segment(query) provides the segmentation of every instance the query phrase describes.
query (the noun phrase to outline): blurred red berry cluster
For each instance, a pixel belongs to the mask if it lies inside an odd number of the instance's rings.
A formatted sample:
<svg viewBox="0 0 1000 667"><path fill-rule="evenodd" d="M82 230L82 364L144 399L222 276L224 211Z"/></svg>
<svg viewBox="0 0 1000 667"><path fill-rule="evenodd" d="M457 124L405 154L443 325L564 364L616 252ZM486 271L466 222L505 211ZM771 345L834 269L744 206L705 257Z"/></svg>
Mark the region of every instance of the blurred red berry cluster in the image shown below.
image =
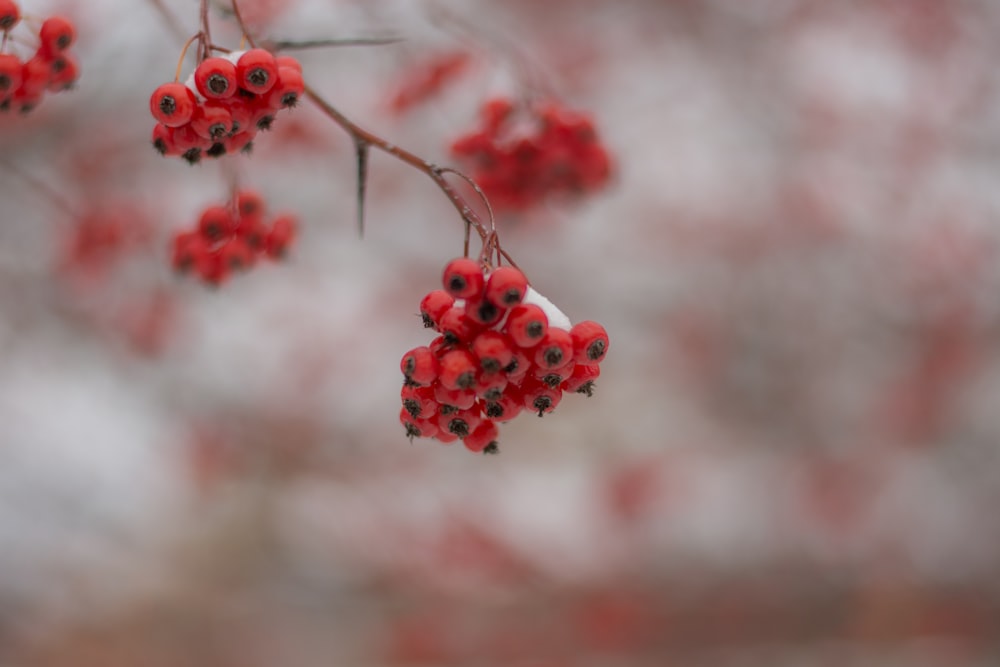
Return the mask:
<svg viewBox="0 0 1000 667"><path fill-rule="evenodd" d="M462 51L453 51L434 55L407 68L392 93L389 103L390 110L398 114L406 112L439 93L468 68L471 58L469 53Z"/></svg>
<svg viewBox="0 0 1000 667"><path fill-rule="evenodd" d="M0 49L0 111L7 112L13 110L27 113L37 106L46 92L55 92L71 88L78 78L79 70L77 62L69 50L75 39L75 28L70 20L61 16L53 16L43 20L36 34L37 46L33 56L24 60L9 50L16 43L12 32L15 27L22 25L20 8L14 0L0 0L0 31L3 45Z"/></svg>
<svg viewBox="0 0 1000 667"><path fill-rule="evenodd" d="M576 196L597 190L607 183L611 175L611 158L597 134L593 121L588 115L570 109L554 101L531 105L517 105L509 99L499 98L485 103L480 112L480 127L458 138L451 146L452 153L469 164L472 178L480 185L496 209L524 210L552 196Z"/></svg>
<svg viewBox="0 0 1000 667"><path fill-rule="evenodd" d="M246 51L235 51L222 56L207 58L201 61L186 84L175 82L163 84L154 91L150 100L150 112L158 122L153 131L152 142L157 151L166 156L180 156L192 164L198 162L202 156L215 157L249 150L258 131L270 129L278 110L295 106L304 91L300 62L290 56L275 56L265 49L254 48Z"/></svg>
<svg viewBox="0 0 1000 667"><path fill-rule="evenodd" d="M499 433L497 423L510 421L526 409L541 416L553 410L560 403L564 391L591 394L609 345L607 333L602 325L588 320L572 326L565 315L529 285L521 270L506 265L489 271L473 259L461 258L450 261L443 273L443 289L430 291L419 304L424 325L440 333L428 346L416 347L405 354L400 363L405 379L401 394L403 405L400 417L409 437L432 437L448 444L460 438L472 452L496 453Z"/></svg>
<svg viewBox="0 0 1000 667"><path fill-rule="evenodd" d="M205 284L219 285L234 272L249 270L261 255L274 259L282 258L295 237L297 224L293 215L282 215L265 224L265 202L259 193L245 190L236 193L229 204L208 206L200 215L196 229L179 233L174 240L172 264L176 270L181 272L194 271Z"/></svg>

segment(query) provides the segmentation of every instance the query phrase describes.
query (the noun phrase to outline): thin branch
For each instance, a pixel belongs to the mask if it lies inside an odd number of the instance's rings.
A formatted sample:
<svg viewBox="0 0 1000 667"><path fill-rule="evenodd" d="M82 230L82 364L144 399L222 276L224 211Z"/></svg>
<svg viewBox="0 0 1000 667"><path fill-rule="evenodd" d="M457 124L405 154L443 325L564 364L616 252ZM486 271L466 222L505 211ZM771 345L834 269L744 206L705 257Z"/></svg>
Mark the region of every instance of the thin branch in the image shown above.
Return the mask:
<svg viewBox="0 0 1000 667"><path fill-rule="evenodd" d="M359 238L363 238L364 232L364 225L365 203L367 187L367 174L369 147L367 143L361 140L356 139L355 144L358 169L357 194L357 210Z"/></svg>
<svg viewBox="0 0 1000 667"><path fill-rule="evenodd" d="M270 51L276 51L301 50L315 48L359 46L382 45L394 44L404 41L402 37L370 37L365 38L320 39L308 40L281 40L264 42L262 45Z"/></svg>

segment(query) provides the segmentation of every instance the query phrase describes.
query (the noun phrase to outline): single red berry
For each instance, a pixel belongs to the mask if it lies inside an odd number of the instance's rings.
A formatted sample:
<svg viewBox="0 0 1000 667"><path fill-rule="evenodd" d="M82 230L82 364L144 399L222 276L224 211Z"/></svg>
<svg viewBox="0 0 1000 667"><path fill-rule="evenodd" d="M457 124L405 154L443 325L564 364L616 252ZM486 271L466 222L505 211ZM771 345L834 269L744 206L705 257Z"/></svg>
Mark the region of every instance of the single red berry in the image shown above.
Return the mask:
<svg viewBox="0 0 1000 667"><path fill-rule="evenodd" d="M22 83L24 71L24 65L16 55L4 53L6 54L0 54L0 100L19 88Z"/></svg>
<svg viewBox="0 0 1000 667"><path fill-rule="evenodd" d="M440 411L436 418L436 423L441 430L452 434L462 438L466 437L470 434L482 423L483 419L477 405L471 408L458 410L454 412Z"/></svg>
<svg viewBox="0 0 1000 667"><path fill-rule="evenodd" d="M486 101L480 110L480 116L485 127L494 134L500 127L510 116L514 110L514 105L511 100L504 98L496 98Z"/></svg>
<svg viewBox="0 0 1000 667"><path fill-rule="evenodd" d="M513 346L508 336L496 331L488 330L477 335L472 343L471 350L478 359L480 366L485 373L492 374L498 373L510 364L514 358Z"/></svg>
<svg viewBox="0 0 1000 667"><path fill-rule="evenodd" d="M573 358L573 341L570 333L562 329L550 328L544 337L534 349L533 360L536 365L544 369L557 369L571 362Z"/></svg>
<svg viewBox="0 0 1000 667"><path fill-rule="evenodd" d="M448 351L440 357L440 374L439 379L442 386L450 390L466 390L471 388L475 385L478 365L476 357L467 350L462 349Z"/></svg>
<svg viewBox="0 0 1000 667"><path fill-rule="evenodd" d="M181 232L174 238L172 258L171 262L174 269L179 272L185 272L191 269L198 263L199 257L208 253L208 246L204 239L196 232Z"/></svg>
<svg viewBox="0 0 1000 667"><path fill-rule="evenodd" d="M435 421L428 419L413 417L404 407L400 413L400 421L406 430L406 436L411 440L416 437L425 437L430 438L439 436L439 429Z"/></svg>
<svg viewBox="0 0 1000 667"><path fill-rule="evenodd" d="M256 135L256 130L252 128L245 131L235 132L231 130L227 136L222 138L220 142L223 148L222 154L236 154L241 152L248 153L252 151L253 144L252 143Z"/></svg>
<svg viewBox="0 0 1000 667"><path fill-rule="evenodd" d="M223 102L209 100L201 104L194 106L193 115L190 122L192 128L200 137L213 141L218 141L225 137L231 130L233 121L231 113Z"/></svg>
<svg viewBox="0 0 1000 667"><path fill-rule="evenodd" d="M4 31L8 31L15 27L20 19L20 11L17 3L12 0L0 0L0 30Z"/></svg>
<svg viewBox="0 0 1000 667"><path fill-rule="evenodd" d="M536 411L540 417L554 410L561 400L562 396L562 390L558 388L551 388L539 381L526 382L522 389L522 403L525 408L529 410Z"/></svg>
<svg viewBox="0 0 1000 667"><path fill-rule="evenodd" d="M504 308L509 308L521 303L527 290L528 285L526 277L520 270L509 266L504 266L496 269L489 276L485 290L486 299Z"/></svg>
<svg viewBox="0 0 1000 667"><path fill-rule="evenodd" d="M258 252L265 250L268 230L261 220L255 217L241 219L236 229L236 234L247 241L251 248Z"/></svg>
<svg viewBox="0 0 1000 667"><path fill-rule="evenodd" d="M492 374L481 374L477 379L474 389L478 398L484 401L494 401L499 400L508 384L508 379L506 375L502 373L496 373Z"/></svg>
<svg viewBox="0 0 1000 667"><path fill-rule="evenodd" d="M247 51L240 56L236 64L237 81L240 87L247 91L257 94L267 93L277 83L279 66L274 56L265 49L254 48Z"/></svg>
<svg viewBox="0 0 1000 667"><path fill-rule="evenodd" d="M563 392L574 392L592 396L594 387L594 382L600 375L600 366L577 363L574 368L571 375L565 379L561 386Z"/></svg>
<svg viewBox="0 0 1000 667"><path fill-rule="evenodd" d="M39 94L45 91L48 85L50 73L49 61L40 55L36 55L23 63L22 67L21 84L21 89L33 94Z"/></svg>
<svg viewBox="0 0 1000 667"><path fill-rule="evenodd" d="M402 356L400 364L401 370L409 383L419 385L429 385L438 377L439 372L443 372L443 365L439 370L439 361L427 346L421 346L411 350Z"/></svg>
<svg viewBox="0 0 1000 667"><path fill-rule="evenodd" d="M173 138L173 129L166 126L158 122L154 127L152 135L152 144L157 151L162 155L180 155L181 151L178 150Z"/></svg>
<svg viewBox="0 0 1000 667"><path fill-rule="evenodd" d="M538 306L534 304L521 304L512 308L509 312L504 328L516 345L523 348L529 348L538 344L548 332L548 319L544 311Z"/></svg>
<svg viewBox="0 0 1000 667"><path fill-rule="evenodd" d="M39 31L40 45L39 49L48 54L55 54L65 50L74 42L76 33L73 23L67 18L60 16L53 16L46 19L42 24Z"/></svg>
<svg viewBox="0 0 1000 667"><path fill-rule="evenodd" d="M505 422L510 421L517 417L524 409L523 394L520 389L509 384L502 395L496 400L486 402L483 410L485 416L498 422Z"/></svg>
<svg viewBox="0 0 1000 667"><path fill-rule="evenodd" d="M201 255L196 258L195 270L204 283L210 286L219 286L229 278L229 268L222 260L220 253L212 250Z"/></svg>
<svg viewBox="0 0 1000 667"><path fill-rule="evenodd" d="M187 124L192 118L198 105L197 99L192 91L183 84L174 82L161 85L153 93L150 99L150 109L154 118L163 125L169 127L177 127Z"/></svg>
<svg viewBox="0 0 1000 667"><path fill-rule="evenodd" d="M452 434L445 431L442 431L439 429L438 433L433 437L443 444L449 444L453 443L458 440L458 436Z"/></svg>
<svg viewBox="0 0 1000 667"><path fill-rule="evenodd" d="M288 248L294 240L297 226L295 217L291 215L283 215L274 220L265 240L265 251L272 259L282 259L286 254Z"/></svg>
<svg viewBox="0 0 1000 667"><path fill-rule="evenodd" d="M456 299L473 299L480 296L484 289L485 281L481 266L473 260L464 257L452 260L445 268L442 276L443 288Z"/></svg>
<svg viewBox="0 0 1000 667"><path fill-rule="evenodd" d="M577 363L586 364L598 364L604 359L609 348L609 341L607 333L604 327L595 321L582 321L573 326L570 331L573 345L573 358Z"/></svg>
<svg viewBox="0 0 1000 667"><path fill-rule="evenodd" d="M75 58L69 54L64 52L55 56L50 62L50 75L48 85L48 90L55 92L71 88L76 81L79 75L79 67Z"/></svg>
<svg viewBox="0 0 1000 667"><path fill-rule="evenodd" d="M551 369L546 369L540 366L535 366L531 372L532 377L540 381L551 388L560 387L564 380L569 379L575 368L576 364L573 360L557 368Z"/></svg>
<svg viewBox="0 0 1000 667"><path fill-rule="evenodd" d="M439 381L432 385L435 399L441 407L439 411L470 409L475 403L477 397L475 391L471 389L461 390L450 390L444 387Z"/></svg>
<svg viewBox="0 0 1000 667"><path fill-rule="evenodd" d="M475 322L488 327L497 324L503 317L507 310L495 304L495 303L484 298L478 298L466 301L465 307L466 315Z"/></svg>
<svg viewBox="0 0 1000 667"><path fill-rule="evenodd" d="M237 236L231 236L219 250L221 260L230 271L245 271L252 267L255 262L255 254L245 240Z"/></svg>
<svg viewBox="0 0 1000 667"><path fill-rule="evenodd" d="M293 108L304 93L304 83L301 71L295 68L278 66L278 80L265 96L266 105L271 109L276 111L282 108Z"/></svg>
<svg viewBox="0 0 1000 667"><path fill-rule="evenodd" d="M441 290L433 290L424 296L420 303L420 312L424 327L429 328L437 328L441 317L445 312L454 305L455 299L445 291Z"/></svg>
<svg viewBox="0 0 1000 667"><path fill-rule="evenodd" d="M195 84L199 93L210 99L228 99L237 93L236 70L235 65L225 58L217 57L210 57L201 62L197 67L194 74Z"/></svg>
<svg viewBox="0 0 1000 667"><path fill-rule="evenodd" d="M433 388L429 386L417 386L404 384L401 391L401 398L403 406L413 418L429 418L438 412L438 402L435 400Z"/></svg>
<svg viewBox="0 0 1000 667"><path fill-rule="evenodd" d="M236 193L235 201L237 213L240 219L262 216L265 210L265 200L261 194L252 190L242 190Z"/></svg>
<svg viewBox="0 0 1000 667"><path fill-rule="evenodd" d="M518 384L523 380L534 367L533 362L525 349L514 347L514 356L511 362L504 369L510 383Z"/></svg>
<svg viewBox="0 0 1000 667"><path fill-rule="evenodd" d="M463 440L464 445L471 451L476 453L483 452L491 445L496 449L496 442L499 436L499 429L493 421L488 419L483 421L468 435Z"/></svg>
<svg viewBox="0 0 1000 667"><path fill-rule="evenodd" d="M465 314L465 307L457 305L453 305L441 315L437 328L445 338L445 341L452 345L470 342L483 327Z"/></svg>
<svg viewBox="0 0 1000 667"><path fill-rule="evenodd" d="M197 227L203 238L211 242L218 242L231 236L235 229L236 223L228 207L220 205L214 205L205 209L200 216Z"/></svg>

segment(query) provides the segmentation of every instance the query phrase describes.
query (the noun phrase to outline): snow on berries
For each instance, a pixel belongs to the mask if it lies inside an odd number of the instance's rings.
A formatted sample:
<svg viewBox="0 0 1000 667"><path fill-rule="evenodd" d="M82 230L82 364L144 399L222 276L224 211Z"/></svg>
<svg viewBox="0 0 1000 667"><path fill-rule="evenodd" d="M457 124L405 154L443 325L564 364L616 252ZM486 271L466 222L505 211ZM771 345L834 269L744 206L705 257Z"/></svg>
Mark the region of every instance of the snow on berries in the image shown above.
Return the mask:
<svg viewBox="0 0 1000 667"><path fill-rule="evenodd" d="M27 41L14 36L15 27L20 32L31 32L27 24L21 21L22 16L18 4L12 0L0 0L0 32L2 36L2 46L0 50L0 112L18 111L22 113L28 113L37 106L46 92L56 92L72 88L79 75L79 66L70 49L75 40L76 32L73 23L67 18L60 16L52 16L42 20L35 36L38 44L31 58L23 59L13 51L16 39L18 44Z"/></svg>
<svg viewBox="0 0 1000 667"><path fill-rule="evenodd" d="M180 156L193 165L204 156L217 158L227 154L249 151L258 131L270 129L278 112L296 105L304 92L301 66L295 58L288 56L276 56L261 47L202 59L186 83L170 82L159 86L150 97L150 111L156 122L152 136L153 147L163 156Z"/></svg>
<svg viewBox="0 0 1000 667"><path fill-rule="evenodd" d="M453 141L450 152L470 165L472 178L478 183L496 209L524 210L552 196L575 196L597 190L607 183L611 175L611 160L597 133L592 120L585 114L569 109L554 101L530 105L516 105L508 99L494 99L485 104L480 112L480 127Z"/></svg>
<svg viewBox="0 0 1000 667"><path fill-rule="evenodd" d="M403 355L400 366L404 378L400 419L408 437L428 437L448 444L460 439L471 452L497 453L500 423L509 421L526 411L542 416L554 410L567 392L591 396L610 343L605 328L597 322L585 321L573 325L565 314L531 287L521 270L507 265L492 269L466 257L450 261L442 273L442 288L430 291L420 301L420 313L424 326L440 333L431 343L413 348Z"/></svg>
<svg viewBox="0 0 1000 667"><path fill-rule="evenodd" d="M219 285L235 272L246 271L253 267L259 258L281 259L295 238L297 223L293 215L281 215L265 223L265 202L257 192L246 190L236 193L227 204L209 206L202 211L194 229L178 233L173 240L172 266L181 273L193 272L206 284Z"/></svg>

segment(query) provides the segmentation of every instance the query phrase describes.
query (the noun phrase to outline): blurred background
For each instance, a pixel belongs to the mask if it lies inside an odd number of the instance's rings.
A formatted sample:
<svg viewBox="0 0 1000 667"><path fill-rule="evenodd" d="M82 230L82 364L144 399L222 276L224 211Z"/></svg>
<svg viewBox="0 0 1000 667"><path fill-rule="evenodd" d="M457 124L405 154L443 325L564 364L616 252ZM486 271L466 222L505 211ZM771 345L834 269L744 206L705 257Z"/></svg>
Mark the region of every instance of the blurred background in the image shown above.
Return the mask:
<svg viewBox="0 0 1000 667"><path fill-rule="evenodd" d="M665 666L984 666L1000 664L1000 468L1000 188L996 187L1000 150L1000 4L986 0L788 0L452 1L242 0L244 14L260 35L294 40L391 36L392 45L297 50L307 80L351 119L431 161L462 167L448 146L476 127L485 100L541 91L591 118L614 166L604 188L497 212L504 246L543 292L573 319L605 324L612 344L594 397L568 396L550 416L524 415L501 428L501 454L490 458L428 440L408 442L399 423L400 355L430 340L417 315L419 301L462 248L462 221L429 178L384 154L372 153L364 240L355 229L355 155L349 137L308 103L283 114L251 155L191 166L152 151L148 95L172 77L183 40L198 30L195 0L23 0L25 14L67 14L77 23L81 77L74 91L48 95L30 115L0 114L0 660L6 666L502 665L512 667ZM271 210L299 215L302 235L285 263L262 265L214 290L170 271L169 242L207 206L223 200L232 179L265 195ZM220 45L240 45L232 18L214 8L212 34Z"/></svg>

